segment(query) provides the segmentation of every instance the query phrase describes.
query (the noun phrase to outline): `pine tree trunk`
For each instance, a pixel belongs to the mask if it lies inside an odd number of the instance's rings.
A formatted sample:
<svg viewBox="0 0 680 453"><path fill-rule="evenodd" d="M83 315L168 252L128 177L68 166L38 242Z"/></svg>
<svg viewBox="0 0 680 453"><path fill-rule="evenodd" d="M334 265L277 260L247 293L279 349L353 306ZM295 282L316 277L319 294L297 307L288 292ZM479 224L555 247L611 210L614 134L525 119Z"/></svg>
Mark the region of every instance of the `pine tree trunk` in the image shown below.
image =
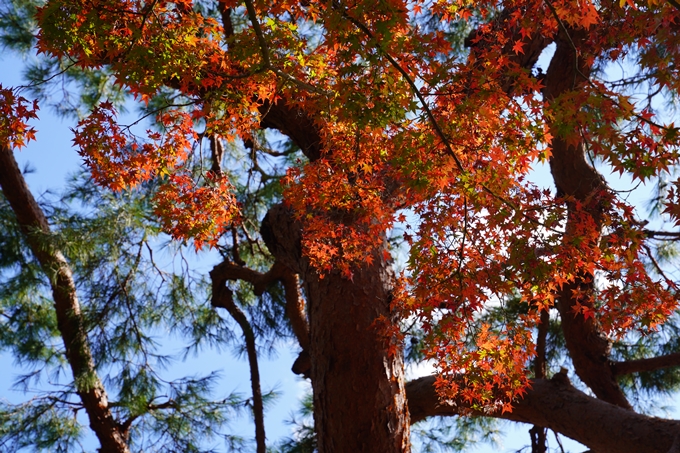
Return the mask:
<svg viewBox="0 0 680 453"><path fill-rule="evenodd" d="M101 445L100 453L129 453L127 442L128 434L115 419L108 401L107 393L97 373L87 337L72 271L62 252L54 247L48 247L45 238L50 235L50 228L46 216L30 191L15 159L12 151L6 143L0 143L0 189L7 200L15 216L27 243L50 282L58 328L64 344L65 354L73 375L77 392L89 419L90 425Z"/></svg>
<svg viewBox="0 0 680 453"><path fill-rule="evenodd" d="M372 265L355 271L352 279L348 280L335 272L320 278L302 256L300 244L300 226L294 222L286 209L280 205L272 208L263 222L263 236L270 251L292 269L299 273L304 282L309 306L311 377L314 399L314 415L319 453L342 453L369 452L393 453L410 451L410 420L405 393L403 360L400 347L392 347L395 339L385 335L385 325L379 320L386 320L388 325L394 322L390 307L393 278L389 263L377 255Z"/></svg>

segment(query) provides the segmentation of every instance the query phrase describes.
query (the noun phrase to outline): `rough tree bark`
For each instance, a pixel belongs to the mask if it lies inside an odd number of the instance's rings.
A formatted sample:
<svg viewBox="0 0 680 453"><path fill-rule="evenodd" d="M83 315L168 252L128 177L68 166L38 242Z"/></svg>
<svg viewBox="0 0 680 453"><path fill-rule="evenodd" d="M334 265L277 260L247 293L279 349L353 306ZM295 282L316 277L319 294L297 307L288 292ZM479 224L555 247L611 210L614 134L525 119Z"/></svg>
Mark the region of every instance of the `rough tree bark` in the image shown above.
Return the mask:
<svg viewBox="0 0 680 453"><path fill-rule="evenodd" d="M383 333L380 320L395 321L390 309L393 275L390 271L390 264L377 254L373 264L355 272L352 281L334 272L321 277L308 264L301 251L301 227L293 218L289 210L280 204L270 209L262 224L262 234L268 248L275 257L300 275L304 283L309 308L311 379L314 397L314 419L320 453L339 452L410 452L410 419L406 402L403 362L401 351L392 338Z"/></svg>

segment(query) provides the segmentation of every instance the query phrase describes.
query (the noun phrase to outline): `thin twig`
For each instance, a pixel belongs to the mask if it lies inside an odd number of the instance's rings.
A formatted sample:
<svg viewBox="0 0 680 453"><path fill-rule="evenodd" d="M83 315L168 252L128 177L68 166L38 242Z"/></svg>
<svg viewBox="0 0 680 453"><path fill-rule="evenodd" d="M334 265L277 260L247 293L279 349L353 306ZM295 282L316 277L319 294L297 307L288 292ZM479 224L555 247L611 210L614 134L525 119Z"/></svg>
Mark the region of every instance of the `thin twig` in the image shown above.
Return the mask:
<svg viewBox="0 0 680 453"><path fill-rule="evenodd" d="M375 46L385 57L395 69L399 72L410 87L412 91L418 99L429 121L450 155L454 160L457 166L462 173L467 173L458 157L453 150L448 140L433 114L428 104L413 79L407 71L391 56L389 52L376 42ZM347 13L344 6L340 5L342 15L363 32L371 39L375 37L368 27Z"/></svg>
<svg viewBox="0 0 680 453"><path fill-rule="evenodd" d="M248 15L250 21L257 38L260 50L261 56L263 60L262 68L270 70L278 76L291 82L313 93L325 95L329 95L330 93L313 86L301 80L274 67L271 62L270 53L269 48L258 20L254 6L251 0L244 0L245 2Z"/></svg>
<svg viewBox="0 0 680 453"><path fill-rule="evenodd" d="M668 277L654 256L649 246L643 243L643 247L652 263L661 277L665 280L668 285L675 290L677 286L673 280Z"/></svg>
<svg viewBox="0 0 680 453"><path fill-rule="evenodd" d="M560 448L561 453L565 453L565 451L561 441L559 437L559 434L555 431L553 431L553 433L558 444Z"/></svg>

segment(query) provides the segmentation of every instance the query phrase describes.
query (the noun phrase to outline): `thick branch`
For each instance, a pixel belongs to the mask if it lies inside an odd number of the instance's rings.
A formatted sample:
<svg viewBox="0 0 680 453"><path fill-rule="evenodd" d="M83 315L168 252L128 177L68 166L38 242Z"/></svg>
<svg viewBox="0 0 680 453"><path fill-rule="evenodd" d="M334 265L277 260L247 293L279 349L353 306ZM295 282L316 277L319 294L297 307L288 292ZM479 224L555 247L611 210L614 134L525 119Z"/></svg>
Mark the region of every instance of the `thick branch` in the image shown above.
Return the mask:
<svg viewBox="0 0 680 453"><path fill-rule="evenodd" d="M251 376L251 385L253 397L253 409L255 425L255 434L257 449L257 453L266 453L266 440L264 424L264 415L263 402L261 390L259 368L256 349L255 336L251 326L246 316L233 301L233 293L225 284L227 279L221 278L220 273L215 271L216 267L210 274L212 281L212 297L211 302L214 307L225 308L242 329L244 335Z"/></svg>
<svg viewBox="0 0 680 453"><path fill-rule="evenodd" d="M318 127L307 112L298 107L292 105L284 99L280 99L274 105L267 101L259 108L262 115L261 126L264 128L272 128L277 130L290 138L301 150L310 161L318 160L321 156L322 144L320 132Z"/></svg>
<svg viewBox="0 0 680 453"><path fill-rule="evenodd" d="M507 43L500 52L510 62L525 70L531 70L534 66L543 51L553 40L538 33L533 33L529 35L523 35L520 24L511 25L513 15L519 8L524 16L532 13L527 10L533 6L520 6L514 5L505 8L493 22L490 30L485 34L480 34L479 30L474 30L465 40L466 46L470 47L473 59L478 60L478 67L483 70L484 63L489 58L480 58L489 48L497 45L499 32L506 33ZM505 74L499 79L499 84L505 93L512 97L515 90L516 76ZM522 52L514 52L513 47L518 40L522 45Z"/></svg>
<svg viewBox="0 0 680 453"><path fill-rule="evenodd" d="M107 453L129 453L126 435L111 413L105 389L96 373L84 326L74 281L70 267L62 253L48 244L46 240L50 233L49 224L42 210L32 195L15 160L12 151L3 143L0 147L0 186L15 215L27 243L50 281L59 330L65 347L66 356L74 377L76 389L89 417L90 425L101 444L101 451Z"/></svg>
<svg viewBox="0 0 680 453"><path fill-rule="evenodd" d="M654 371L660 369L680 366L680 353L673 353L666 355L643 359L633 360L621 362L615 362L611 364L614 375L625 375L634 373Z"/></svg>
<svg viewBox="0 0 680 453"><path fill-rule="evenodd" d="M224 154L224 147L222 141L217 135L213 134L209 138L210 147L211 155L211 170L217 177L221 177L223 173L221 166L222 161Z"/></svg>
<svg viewBox="0 0 680 453"><path fill-rule="evenodd" d="M649 238L667 240L680 240L680 232L666 231L655 231L646 229L642 232Z"/></svg>
<svg viewBox="0 0 680 453"><path fill-rule="evenodd" d="M286 301L286 313L291 323L291 327L299 343L303 350L309 350L309 327L305 310L305 302L300 292L300 286L299 277L286 267L281 265L284 269L280 279L284 286Z"/></svg>
<svg viewBox="0 0 680 453"><path fill-rule="evenodd" d="M574 388L563 375L558 374L556 378L549 380L540 379L532 381L532 386L522 400L518 401L511 413L477 414L496 417L517 422L528 423L546 427L569 437L587 446L593 451L600 453L668 453L680 428L680 421L663 419L642 415L619 407L589 396ZM431 416L452 416L461 414L469 414L469 406L462 400L440 402L434 386L435 376L429 376L407 383L406 389L411 417L413 423Z"/></svg>
<svg viewBox="0 0 680 453"><path fill-rule="evenodd" d="M575 281L564 285L559 293L557 306L559 310L567 348L572 359L576 373L593 391L597 397L627 409L631 408L612 371L609 360L610 345L594 319L576 315L574 309L579 303L586 304L590 302L576 299L575 294L592 293L593 285L591 276L579 275ZM571 144L561 137L558 125L550 124L551 131L555 137L552 143L552 155L550 159L550 167L558 192L580 202L592 218L599 232L602 227L602 203L609 193L604 178L587 162L582 142ZM563 28L556 41L556 49L545 78L544 98L551 103L561 95L577 88L589 74L590 69L586 63L587 59L576 54L576 45L586 49L586 31ZM567 227L567 236L573 231L578 229L577 223L581 221L574 213L574 207L570 205Z"/></svg>
<svg viewBox="0 0 680 453"><path fill-rule="evenodd" d="M231 16L232 8L226 7L226 2L218 1L218 9L220 13L225 39L228 39L234 35L233 22L232 24Z"/></svg>
<svg viewBox="0 0 680 453"><path fill-rule="evenodd" d="M548 310L541 311L540 322L538 326L538 330L536 344L536 356L534 364L534 377L537 379L542 379L546 377L546 350L547 336L550 319Z"/></svg>

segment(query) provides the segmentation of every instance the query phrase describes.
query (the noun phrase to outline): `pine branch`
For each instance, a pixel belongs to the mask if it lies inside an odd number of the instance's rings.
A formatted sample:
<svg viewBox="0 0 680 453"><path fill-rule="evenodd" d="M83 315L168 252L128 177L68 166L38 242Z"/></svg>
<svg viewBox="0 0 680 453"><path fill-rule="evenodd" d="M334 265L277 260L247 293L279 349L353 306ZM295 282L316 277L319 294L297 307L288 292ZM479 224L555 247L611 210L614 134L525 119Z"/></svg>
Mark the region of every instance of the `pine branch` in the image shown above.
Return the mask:
<svg viewBox="0 0 680 453"><path fill-rule="evenodd" d="M619 362L613 362L611 365L614 375L618 376L631 374L634 373L655 371L661 369L680 366L680 353L672 353L670 354L649 358Z"/></svg>

